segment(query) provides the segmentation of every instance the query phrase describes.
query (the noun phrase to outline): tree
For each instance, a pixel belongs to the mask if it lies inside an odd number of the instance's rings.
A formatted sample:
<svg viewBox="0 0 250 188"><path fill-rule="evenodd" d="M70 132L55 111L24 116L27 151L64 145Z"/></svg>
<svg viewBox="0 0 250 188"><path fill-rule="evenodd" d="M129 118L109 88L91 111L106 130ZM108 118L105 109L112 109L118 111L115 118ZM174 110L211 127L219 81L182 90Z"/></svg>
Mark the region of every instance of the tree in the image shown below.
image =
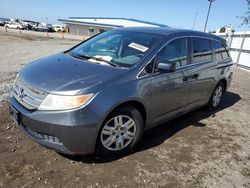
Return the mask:
<svg viewBox="0 0 250 188"><path fill-rule="evenodd" d="M247 9L246 16L241 17L242 21L241 27L243 25L248 25L250 22L250 0L246 0L247 4Z"/></svg>
<svg viewBox="0 0 250 188"><path fill-rule="evenodd" d="M220 33L225 33L226 29L225 25L224 27L220 28Z"/></svg>

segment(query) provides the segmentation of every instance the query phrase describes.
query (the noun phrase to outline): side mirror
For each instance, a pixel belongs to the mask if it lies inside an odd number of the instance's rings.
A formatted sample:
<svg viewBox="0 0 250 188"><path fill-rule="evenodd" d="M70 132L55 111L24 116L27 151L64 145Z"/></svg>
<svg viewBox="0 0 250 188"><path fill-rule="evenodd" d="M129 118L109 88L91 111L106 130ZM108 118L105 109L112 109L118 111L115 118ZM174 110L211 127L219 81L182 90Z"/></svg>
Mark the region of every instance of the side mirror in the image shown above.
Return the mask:
<svg viewBox="0 0 250 188"><path fill-rule="evenodd" d="M164 73L171 72L175 72L176 70L176 63L168 61L159 61L157 62L156 63L156 68L161 72L166 72Z"/></svg>

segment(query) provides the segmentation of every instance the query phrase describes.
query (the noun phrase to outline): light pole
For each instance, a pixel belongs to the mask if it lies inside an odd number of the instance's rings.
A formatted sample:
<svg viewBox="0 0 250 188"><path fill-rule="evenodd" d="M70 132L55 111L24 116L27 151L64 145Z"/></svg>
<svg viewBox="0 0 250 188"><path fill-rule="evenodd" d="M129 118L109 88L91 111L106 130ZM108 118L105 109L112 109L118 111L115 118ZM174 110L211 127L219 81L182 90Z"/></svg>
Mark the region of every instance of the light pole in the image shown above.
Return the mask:
<svg viewBox="0 0 250 188"><path fill-rule="evenodd" d="M209 3L209 7L206 19L204 30L205 33L206 30L209 16L212 3L213 2L216 0L207 0L211 3Z"/></svg>
<svg viewBox="0 0 250 188"><path fill-rule="evenodd" d="M194 30L196 22L197 16L197 12L196 12L194 21L193 26L192 30L193 29Z"/></svg>

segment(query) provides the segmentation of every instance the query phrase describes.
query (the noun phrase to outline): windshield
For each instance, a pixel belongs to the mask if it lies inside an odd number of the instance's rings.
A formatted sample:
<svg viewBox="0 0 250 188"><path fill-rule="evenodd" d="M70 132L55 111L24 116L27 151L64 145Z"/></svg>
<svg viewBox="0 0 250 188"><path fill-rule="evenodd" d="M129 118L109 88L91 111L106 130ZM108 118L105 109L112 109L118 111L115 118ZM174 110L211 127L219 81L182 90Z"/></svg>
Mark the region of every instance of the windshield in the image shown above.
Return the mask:
<svg viewBox="0 0 250 188"><path fill-rule="evenodd" d="M89 61L94 63L107 64L113 66L126 67L130 67L139 62L147 53L162 37L161 35L146 33L137 32L121 31L108 31L90 39L78 46L72 49L69 53L74 57L87 59Z"/></svg>

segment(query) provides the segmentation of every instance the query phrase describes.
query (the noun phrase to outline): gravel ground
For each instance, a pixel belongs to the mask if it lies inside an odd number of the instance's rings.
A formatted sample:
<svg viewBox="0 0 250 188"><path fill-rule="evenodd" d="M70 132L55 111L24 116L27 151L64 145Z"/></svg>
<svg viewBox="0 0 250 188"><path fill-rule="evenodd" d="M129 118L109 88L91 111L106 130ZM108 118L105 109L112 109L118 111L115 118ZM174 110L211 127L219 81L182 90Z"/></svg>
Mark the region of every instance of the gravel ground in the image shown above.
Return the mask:
<svg viewBox="0 0 250 188"><path fill-rule="evenodd" d="M78 157L71 157L62 156L35 143L26 137L12 122L8 116L8 106L6 100L7 94L17 73L24 65L33 60L68 48L79 42L73 40L49 39L36 36L0 32L0 104L0 180L0 187L126 187L250 187L250 105L250 73L240 70L235 70L234 77L230 90L226 94L221 106L216 112L208 112L204 109L197 110L173 121L158 126L146 132L140 145L130 155L118 158L103 159L92 156Z"/></svg>

